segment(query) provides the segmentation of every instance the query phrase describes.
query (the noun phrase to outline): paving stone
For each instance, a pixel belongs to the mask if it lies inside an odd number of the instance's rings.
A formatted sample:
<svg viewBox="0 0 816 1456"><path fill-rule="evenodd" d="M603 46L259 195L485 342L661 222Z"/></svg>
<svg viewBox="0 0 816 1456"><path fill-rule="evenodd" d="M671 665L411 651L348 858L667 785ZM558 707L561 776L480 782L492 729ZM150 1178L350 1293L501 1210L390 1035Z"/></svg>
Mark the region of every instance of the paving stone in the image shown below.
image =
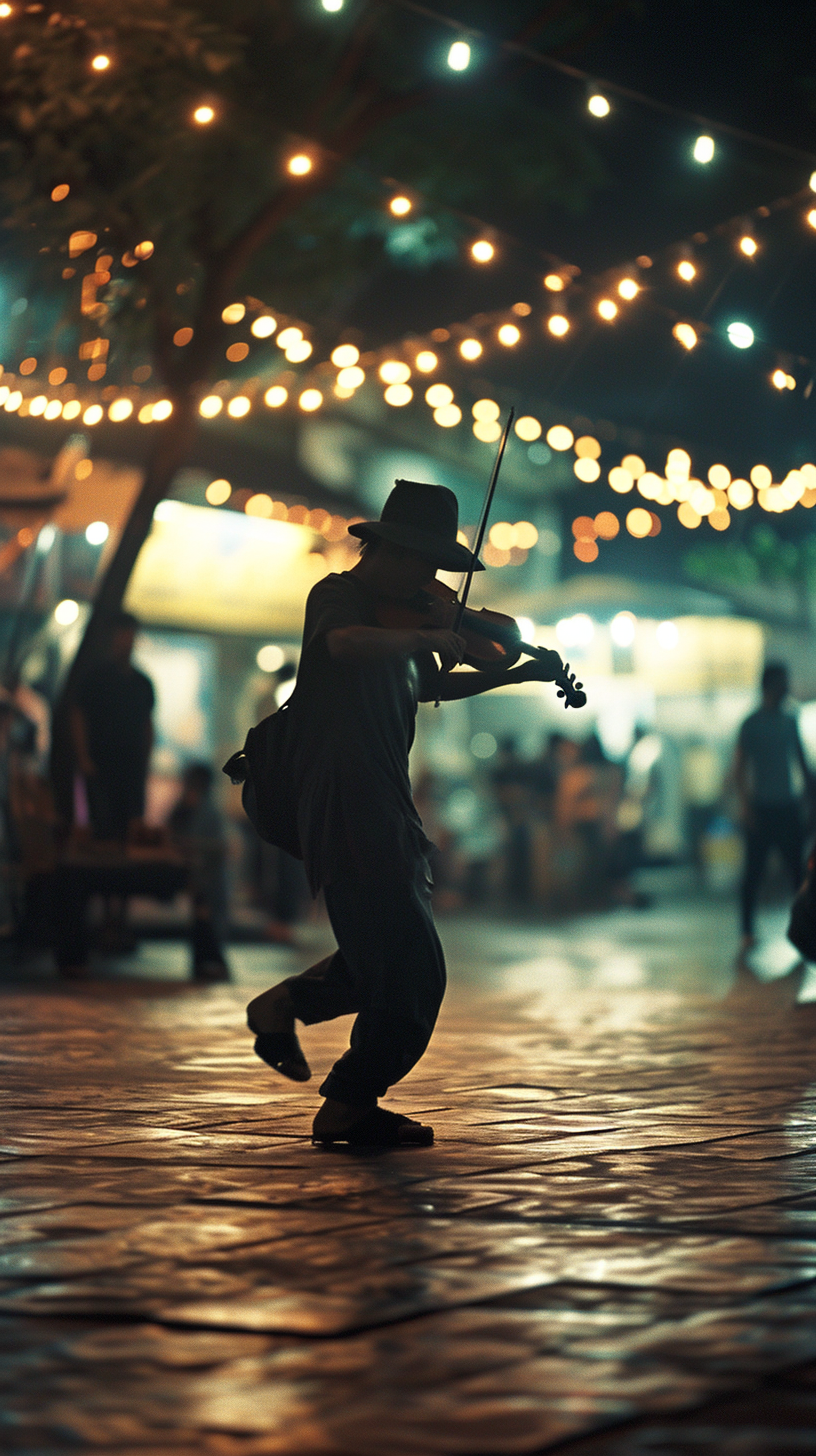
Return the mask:
<svg viewBox="0 0 816 1456"><path fill-rule="evenodd" d="M583 1456L782 1456L816 1447L816 1005L797 1003L802 976L733 978L721 910L691 905L577 920L560 928L455 918L443 926L452 984L430 1052L389 1104L435 1122L436 1146L374 1155L312 1147L308 1134L320 1077L344 1042L347 1022L307 1029L303 1037L316 1077L309 1086L286 1085L253 1057L242 1006L259 985L317 957L315 951L235 951L237 984L208 988L156 980L162 948L107 970L93 984L7 981L0 987L0 1450L43 1456L86 1450L98 1456L487 1456L561 1449Z"/></svg>

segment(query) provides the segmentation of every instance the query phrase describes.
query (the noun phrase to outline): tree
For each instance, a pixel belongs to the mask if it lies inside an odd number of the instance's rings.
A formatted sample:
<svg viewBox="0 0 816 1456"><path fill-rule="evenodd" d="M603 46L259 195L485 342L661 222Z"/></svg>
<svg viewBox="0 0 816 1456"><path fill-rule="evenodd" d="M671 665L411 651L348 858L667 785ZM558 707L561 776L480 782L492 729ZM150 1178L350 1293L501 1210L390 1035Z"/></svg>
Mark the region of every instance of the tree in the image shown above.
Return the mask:
<svg viewBox="0 0 816 1456"><path fill-rule="evenodd" d="M144 483L101 585L71 679L86 665L98 642L100 621L121 599L156 506L187 456L199 421L198 404L212 379L223 372L224 308L242 290L314 314L386 257L381 175L398 175L440 206L424 253L445 252L460 225L444 205L471 206L487 182L501 200L530 195L576 205L599 178L599 167L585 143L531 94L521 66L498 47L473 74L453 79L441 60L451 35L412 10L369 2L339 17L294 0L203 0L194 10L168 0L83 0L70 14L32 5L0 20L0 62L6 79L0 101L0 205L4 213L4 263L32 299L18 347L41 360L67 357L101 338L91 375L130 384L134 359L153 372L173 406L170 418L156 426ZM539 45L566 45L592 33L620 8L598 0L559 0L543 8L516 0L505 8L502 19ZM310 158L310 172L293 178L284 163L295 149ZM173 343L182 328L193 331L186 347ZM305 232L312 239L308 254L295 245Z"/></svg>

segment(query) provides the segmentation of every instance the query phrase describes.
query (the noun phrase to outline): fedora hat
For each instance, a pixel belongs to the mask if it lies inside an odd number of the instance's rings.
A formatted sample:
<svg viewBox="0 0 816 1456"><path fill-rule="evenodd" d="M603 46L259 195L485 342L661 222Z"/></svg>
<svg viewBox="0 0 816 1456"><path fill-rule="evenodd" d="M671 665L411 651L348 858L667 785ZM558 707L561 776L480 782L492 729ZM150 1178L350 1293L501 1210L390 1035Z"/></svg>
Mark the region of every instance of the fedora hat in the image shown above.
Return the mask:
<svg viewBox="0 0 816 1456"><path fill-rule="evenodd" d="M457 541L458 523L458 504L454 492L443 486L407 480L397 480L383 507L379 521L357 523L349 527L350 533L364 540L375 537L416 552L431 559L438 568L452 571L484 568L469 549Z"/></svg>

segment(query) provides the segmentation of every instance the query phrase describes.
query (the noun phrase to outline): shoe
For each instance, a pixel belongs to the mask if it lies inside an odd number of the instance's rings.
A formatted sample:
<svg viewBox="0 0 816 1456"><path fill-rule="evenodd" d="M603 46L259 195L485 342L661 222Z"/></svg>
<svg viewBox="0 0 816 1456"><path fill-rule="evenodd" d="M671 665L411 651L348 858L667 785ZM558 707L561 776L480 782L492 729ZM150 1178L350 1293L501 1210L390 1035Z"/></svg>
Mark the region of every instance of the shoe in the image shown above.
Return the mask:
<svg viewBox="0 0 816 1456"><path fill-rule="evenodd" d="M329 1146L336 1143L345 1143L350 1146L362 1148L392 1148L406 1146L431 1146L435 1140L433 1127L421 1124L400 1114L375 1106L345 1130L332 1133L313 1133L312 1142L317 1145Z"/></svg>
<svg viewBox="0 0 816 1456"><path fill-rule="evenodd" d="M257 1056L273 1069L289 1079L298 1082L305 1082L311 1079L312 1073L304 1055L297 1036L294 1032L260 1032L248 1016L248 1027L256 1036L254 1050Z"/></svg>

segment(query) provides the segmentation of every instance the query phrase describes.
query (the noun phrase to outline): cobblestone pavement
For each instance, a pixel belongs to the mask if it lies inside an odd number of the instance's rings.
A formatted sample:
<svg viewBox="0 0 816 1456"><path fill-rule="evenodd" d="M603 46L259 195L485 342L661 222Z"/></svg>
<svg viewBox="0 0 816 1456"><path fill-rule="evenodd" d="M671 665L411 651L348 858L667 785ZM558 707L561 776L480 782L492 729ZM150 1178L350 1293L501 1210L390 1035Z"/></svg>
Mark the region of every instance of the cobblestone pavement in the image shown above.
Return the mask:
<svg viewBox="0 0 816 1456"><path fill-rule="evenodd" d="M253 1057L242 1014L248 993L309 960L308 950L235 950L236 985L202 990L184 982L182 947L155 943L93 984L59 984L45 974L8 977L0 990L3 1118L0 1175L1 1450L42 1455L80 1450L122 1456L404 1456L432 1453L529 1453L557 1448L587 1456L783 1455L816 1449L816 1002L795 1002L803 982L777 938L759 964L761 976L733 975L731 915L681 899L673 907L584 919L558 928L452 919L443 925L453 982L431 1051L389 1103L436 1124L436 1146L371 1155L316 1149L307 1141L316 1087L285 1084ZM346 1039L346 1021L306 1031L306 1052L321 1074Z"/></svg>

